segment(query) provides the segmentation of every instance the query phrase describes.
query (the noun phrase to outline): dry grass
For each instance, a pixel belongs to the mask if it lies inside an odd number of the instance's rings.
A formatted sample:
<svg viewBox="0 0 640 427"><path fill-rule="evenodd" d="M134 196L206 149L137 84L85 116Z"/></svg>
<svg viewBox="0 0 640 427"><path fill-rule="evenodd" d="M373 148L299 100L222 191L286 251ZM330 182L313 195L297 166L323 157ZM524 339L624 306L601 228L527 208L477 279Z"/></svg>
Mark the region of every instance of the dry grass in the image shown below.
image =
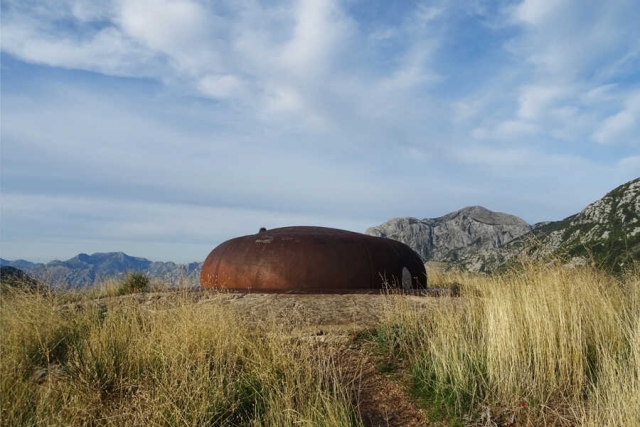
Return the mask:
<svg viewBox="0 0 640 427"><path fill-rule="evenodd" d="M620 280L592 268L570 269L559 267L528 266L522 271L496 276L485 276L456 273L431 276L431 285L447 287L454 283L460 283L463 298L442 298L441 304L427 313L406 304L406 299L397 299L377 337L386 350L411 360L414 392L432 408L436 419L460 419L479 424L494 422L498 424L543 425L640 426L640 275L636 272Z"/></svg>
<svg viewBox="0 0 640 427"><path fill-rule="evenodd" d="M337 426L362 425L357 402L358 369L345 369L337 345L322 345L293 331L304 320L304 330L313 330L313 321L330 323L330 334L342 329L357 341L370 336L391 359L391 365L408 369L413 393L426 404L434 425L533 425L640 426L640 274L636 272L619 279L591 268L531 267L497 277L444 272L430 275L430 286L459 288L461 296L430 299L397 295L331 296L214 297L200 301L190 292L174 292L169 302L155 304L155 298L117 297L119 283L112 281L89 291L52 295L18 293L3 295L0 311L0 389L2 425L156 425ZM369 333L357 333L355 321L376 308L382 312L382 321L370 319L358 328L376 327ZM331 300L344 319L318 315L318 309L331 310ZM350 309L361 303L363 312Z"/></svg>
<svg viewBox="0 0 640 427"><path fill-rule="evenodd" d="M342 426L359 424L344 384L349 382L334 365L331 352L289 339L279 331L279 326L267 323L258 328L250 326L230 307L216 304L194 305L185 293L171 308L155 310L141 305L134 299L116 299L112 305L92 303L91 299L63 305L56 297L22 294L5 297L1 307L0 380L2 425L159 425Z"/></svg>

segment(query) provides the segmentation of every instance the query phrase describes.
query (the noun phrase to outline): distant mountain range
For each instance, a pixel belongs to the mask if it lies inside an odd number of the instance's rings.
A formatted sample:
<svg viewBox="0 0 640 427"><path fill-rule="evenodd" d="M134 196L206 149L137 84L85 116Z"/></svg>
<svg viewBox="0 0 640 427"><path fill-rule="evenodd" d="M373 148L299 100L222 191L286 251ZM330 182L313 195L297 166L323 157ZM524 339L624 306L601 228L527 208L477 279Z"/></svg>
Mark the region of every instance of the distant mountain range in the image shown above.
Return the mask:
<svg viewBox="0 0 640 427"><path fill-rule="evenodd" d="M640 261L640 177L618 187L580 212L560 221L545 222L532 225L515 216L492 211L479 206L468 207L441 217L428 219L396 218L366 230L367 234L395 239L405 243L411 247L426 261L446 262L470 271L490 272L518 260L525 260L554 258L564 262L581 264L592 261L597 265L618 272L632 260Z"/></svg>
<svg viewBox="0 0 640 427"><path fill-rule="evenodd" d="M179 264L172 262L153 262L145 258L133 257L121 252L80 254L66 261L52 261L48 263L34 263L23 260L9 261L0 258L0 265L17 268L37 279L52 286L61 287L80 288L89 286L108 278L120 277L130 271L136 271L143 272L151 278L156 279L170 285L188 284L195 285L199 284L199 278L201 263Z"/></svg>
<svg viewBox="0 0 640 427"><path fill-rule="evenodd" d="M561 221L545 222L531 225L517 216L492 211L480 206L467 207L437 218L396 218L366 230L366 234L398 240L412 247L425 261L443 262L471 271L491 272L519 260L555 258L567 263L581 264L592 261L601 266L618 272L632 260L640 261L640 177L618 187L580 212ZM16 267L48 285L76 288L90 286L107 278L117 278L129 271L139 271L168 285L189 284L197 287L202 263L178 264L171 262L153 262L145 258L133 257L120 252L109 253L81 254L66 261L54 261L44 264L22 260L8 261L0 258L0 265Z"/></svg>

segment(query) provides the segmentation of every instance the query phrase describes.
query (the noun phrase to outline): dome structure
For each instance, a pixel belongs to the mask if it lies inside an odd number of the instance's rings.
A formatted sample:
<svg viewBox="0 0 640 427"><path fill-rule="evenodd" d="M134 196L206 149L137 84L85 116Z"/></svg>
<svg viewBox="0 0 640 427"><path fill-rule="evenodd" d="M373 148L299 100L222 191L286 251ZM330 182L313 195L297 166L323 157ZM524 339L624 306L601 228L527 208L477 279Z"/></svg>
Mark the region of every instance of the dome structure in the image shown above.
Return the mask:
<svg viewBox="0 0 640 427"><path fill-rule="evenodd" d="M262 229L256 234L235 238L222 243L209 254L202 266L201 287L245 291L270 292L270 291L320 293L379 290L388 287L398 287L406 290L426 288L427 282L425 267L420 257L409 246L397 241L343 230L320 227L297 226L268 230Z"/></svg>

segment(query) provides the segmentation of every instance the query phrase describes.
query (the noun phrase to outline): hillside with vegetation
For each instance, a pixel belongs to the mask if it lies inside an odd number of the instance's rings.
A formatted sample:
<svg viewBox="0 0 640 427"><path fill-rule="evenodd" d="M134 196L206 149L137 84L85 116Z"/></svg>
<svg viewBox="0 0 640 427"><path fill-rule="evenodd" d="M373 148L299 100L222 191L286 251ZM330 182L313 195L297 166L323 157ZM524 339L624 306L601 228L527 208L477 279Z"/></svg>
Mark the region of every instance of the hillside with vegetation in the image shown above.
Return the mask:
<svg viewBox="0 0 640 427"><path fill-rule="evenodd" d="M619 273L634 262L640 261L640 177L616 188L600 199L588 205L584 210L561 221L550 222L534 227L532 231L517 238L502 246L489 250L479 251L457 260L457 265L468 270L489 272L501 267L508 267L514 263L528 260L555 261L571 265L590 263L613 272Z"/></svg>
<svg viewBox="0 0 640 427"><path fill-rule="evenodd" d="M551 253L573 257L581 257L592 260L598 265L614 270L619 271L634 260L640 260L640 178L624 184L611 191L601 199L589 205L581 212L562 221L550 223L534 231L535 238L541 244L535 249L541 254Z"/></svg>

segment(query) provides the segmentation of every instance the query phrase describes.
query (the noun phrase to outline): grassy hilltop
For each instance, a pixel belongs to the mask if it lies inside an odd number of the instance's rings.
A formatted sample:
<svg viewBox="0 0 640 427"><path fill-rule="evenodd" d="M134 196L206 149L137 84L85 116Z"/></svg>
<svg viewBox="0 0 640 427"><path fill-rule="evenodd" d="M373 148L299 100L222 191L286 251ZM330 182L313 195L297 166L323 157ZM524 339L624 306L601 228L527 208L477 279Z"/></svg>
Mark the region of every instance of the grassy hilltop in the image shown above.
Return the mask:
<svg viewBox="0 0 640 427"><path fill-rule="evenodd" d="M117 297L118 289L98 287L84 292L50 295L17 290L3 293L0 311L0 366L1 424L8 426L35 425L333 426L388 425L479 426L483 425L640 426L640 273L636 270L620 278L589 267L574 268L530 266L516 272L492 276L452 273L430 277L430 286L456 289L457 298L445 292L440 298L399 295L247 295L210 292L145 292Z"/></svg>

